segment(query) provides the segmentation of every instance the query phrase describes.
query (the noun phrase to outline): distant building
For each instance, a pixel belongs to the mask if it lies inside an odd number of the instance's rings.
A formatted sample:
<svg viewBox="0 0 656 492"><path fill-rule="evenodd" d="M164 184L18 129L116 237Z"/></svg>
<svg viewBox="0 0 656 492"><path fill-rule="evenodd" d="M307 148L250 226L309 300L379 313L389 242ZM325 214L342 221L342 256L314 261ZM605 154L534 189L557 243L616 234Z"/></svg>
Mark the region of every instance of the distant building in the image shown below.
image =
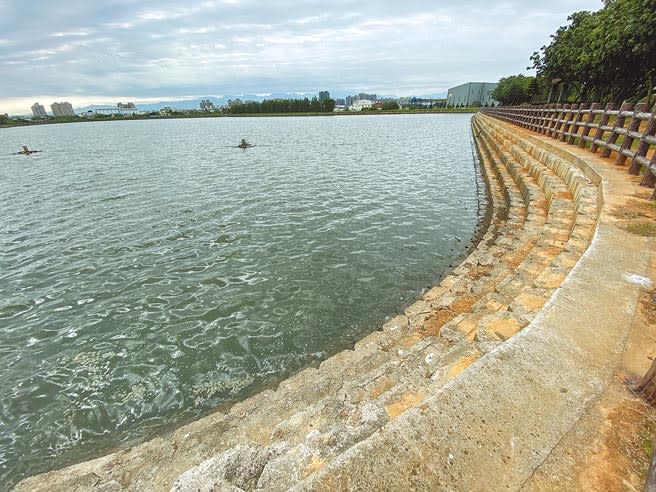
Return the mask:
<svg viewBox="0 0 656 492"><path fill-rule="evenodd" d="M243 104L243 102L238 98L234 100L229 99L227 104L229 108L233 108L231 107L236 106Z"/></svg>
<svg viewBox="0 0 656 492"><path fill-rule="evenodd" d="M448 89L447 102L447 107L466 106L495 106L499 103L490 96L498 84L489 82L470 82Z"/></svg>
<svg viewBox="0 0 656 492"><path fill-rule="evenodd" d="M0 118L6 119L10 118L9 117L8 113L2 113L1 115L0 113Z"/></svg>
<svg viewBox="0 0 656 492"><path fill-rule="evenodd" d="M354 95L346 96L345 101L345 105L349 107L353 106L357 101L364 100L373 101L377 101L377 94L358 93L360 94Z"/></svg>
<svg viewBox="0 0 656 492"><path fill-rule="evenodd" d="M349 110L352 111L362 111L362 110L367 108L371 108L374 103L372 100L366 99L359 99L355 101L354 101L352 105L349 106Z"/></svg>
<svg viewBox="0 0 656 492"><path fill-rule="evenodd" d="M320 91L319 94L319 101L322 102L330 98L330 94L329 91Z"/></svg>
<svg viewBox="0 0 656 492"><path fill-rule="evenodd" d="M212 111L215 109L215 105L209 100L201 100L200 105L200 109L203 111Z"/></svg>
<svg viewBox="0 0 656 492"><path fill-rule="evenodd" d="M403 97L398 100L399 107L405 108L412 107L416 108L431 109L439 107L446 107L446 99L434 98L419 98L414 96L412 97Z"/></svg>
<svg viewBox="0 0 656 492"><path fill-rule="evenodd" d="M125 103L119 102L117 105L117 110L119 114L126 115L133 115L137 113L138 111L136 108L134 103L132 102Z"/></svg>
<svg viewBox="0 0 656 492"><path fill-rule="evenodd" d="M31 107L32 112L34 116L34 118L40 119L47 118L47 114L45 109L43 105L42 105L37 102L35 102Z"/></svg>
<svg viewBox="0 0 656 492"><path fill-rule="evenodd" d="M345 99L341 98L337 98L339 99L335 99L335 102L336 106L345 106L346 104L346 103Z"/></svg>
<svg viewBox="0 0 656 492"><path fill-rule="evenodd" d="M68 116L74 116L75 114L72 105L68 102L56 102L51 105L51 109L55 117Z"/></svg>
<svg viewBox="0 0 656 492"><path fill-rule="evenodd" d="M94 111L95 114L104 115L116 115L121 113L121 110L117 108L110 107L108 108L96 108Z"/></svg>

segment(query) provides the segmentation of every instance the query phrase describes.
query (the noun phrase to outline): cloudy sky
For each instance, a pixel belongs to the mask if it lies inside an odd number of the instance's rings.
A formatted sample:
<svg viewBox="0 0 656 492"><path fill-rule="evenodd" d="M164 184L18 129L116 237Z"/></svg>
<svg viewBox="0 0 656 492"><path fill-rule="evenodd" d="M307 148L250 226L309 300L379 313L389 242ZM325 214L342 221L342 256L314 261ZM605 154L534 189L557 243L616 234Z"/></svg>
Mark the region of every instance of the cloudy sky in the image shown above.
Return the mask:
<svg viewBox="0 0 656 492"><path fill-rule="evenodd" d="M400 96L444 93L448 87L469 81L495 81L505 75L525 72L530 54L544 44L572 11L601 9L602 0L456 0L269 0L0 0L0 112L27 113L35 100L47 106L54 100L69 100L77 107L92 103L113 103L119 100L150 101L187 96L258 94L277 92L315 92L326 89L333 93L366 91Z"/></svg>

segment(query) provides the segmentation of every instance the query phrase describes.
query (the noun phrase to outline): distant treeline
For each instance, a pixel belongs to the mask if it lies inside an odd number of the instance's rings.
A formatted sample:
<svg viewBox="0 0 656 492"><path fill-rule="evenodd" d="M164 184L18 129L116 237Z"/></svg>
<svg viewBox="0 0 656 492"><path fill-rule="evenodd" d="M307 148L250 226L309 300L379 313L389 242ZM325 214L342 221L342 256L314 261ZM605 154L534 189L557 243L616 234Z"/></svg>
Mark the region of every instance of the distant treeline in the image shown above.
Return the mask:
<svg viewBox="0 0 656 492"><path fill-rule="evenodd" d="M316 96L311 99L306 98L302 99L275 99L265 100L261 102L251 101L233 105L224 109L224 113L235 114L279 113L307 113L312 112L316 113L327 112L333 112L335 105L335 101L330 98L320 101Z"/></svg>

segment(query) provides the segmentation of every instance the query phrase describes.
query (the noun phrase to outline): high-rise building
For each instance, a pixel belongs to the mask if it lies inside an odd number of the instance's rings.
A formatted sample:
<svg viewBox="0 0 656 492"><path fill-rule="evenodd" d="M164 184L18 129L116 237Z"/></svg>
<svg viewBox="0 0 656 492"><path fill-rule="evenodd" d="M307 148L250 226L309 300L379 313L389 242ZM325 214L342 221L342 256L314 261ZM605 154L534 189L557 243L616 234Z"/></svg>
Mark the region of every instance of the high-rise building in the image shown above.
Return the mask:
<svg viewBox="0 0 656 492"><path fill-rule="evenodd" d="M31 107L34 117L38 119L47 118L47 114L43 105L42 105L37 102L35 102Z"/></svg>
<svg viewBox="0 0 656 492"><path fill-rule="evenodd" d="M65 116L74 116L75 114L72 105L68 102L56 102L50 105L54 116L56 117Z"/></svg>
<svg viewBox="0 0 656 492"><path fill-rule="evenodd" d="M119 110L126 109L135 109L135 104L132 102L124 103L120 102L116 105Z"/></svg>
<svg viewBox="0 0 656 492"><path fill-rule="evenodd" d="M215 108L215 106L211 100L207 99L208 100L203 99L200 103L200 109L203 111L213 111Z"/></svg>
<svg viewBox="0 0 656 492"><path fill-rule="evenodd" d="M322 102L330 98L330 94L329 91L320 91L319 94L319 101Z"/></svg>

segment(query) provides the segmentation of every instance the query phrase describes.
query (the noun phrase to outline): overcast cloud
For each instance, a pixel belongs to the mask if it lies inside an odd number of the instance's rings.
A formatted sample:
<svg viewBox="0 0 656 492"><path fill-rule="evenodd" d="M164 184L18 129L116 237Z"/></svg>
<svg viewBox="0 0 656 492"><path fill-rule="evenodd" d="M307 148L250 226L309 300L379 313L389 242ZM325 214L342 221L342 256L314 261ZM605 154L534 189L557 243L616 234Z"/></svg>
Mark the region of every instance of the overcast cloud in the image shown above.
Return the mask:
<svg viewBox="0 0 656 492"><path fill-rule="evenodd" d="M466 81L495 81L506 75L525 72L530 54L549 41L549 37L573 11L601 9L601 0L500 1L464 0L458 2L439 0L370 1L366 0L299 1L211 0L165 1L129 0L0 0L0 112L29 112L29 106L37 100L46 105L56 99L70 100L74 106L129 98L135 101L191 96L278 92L361 91L400 95L437 94Z"/></svg>

